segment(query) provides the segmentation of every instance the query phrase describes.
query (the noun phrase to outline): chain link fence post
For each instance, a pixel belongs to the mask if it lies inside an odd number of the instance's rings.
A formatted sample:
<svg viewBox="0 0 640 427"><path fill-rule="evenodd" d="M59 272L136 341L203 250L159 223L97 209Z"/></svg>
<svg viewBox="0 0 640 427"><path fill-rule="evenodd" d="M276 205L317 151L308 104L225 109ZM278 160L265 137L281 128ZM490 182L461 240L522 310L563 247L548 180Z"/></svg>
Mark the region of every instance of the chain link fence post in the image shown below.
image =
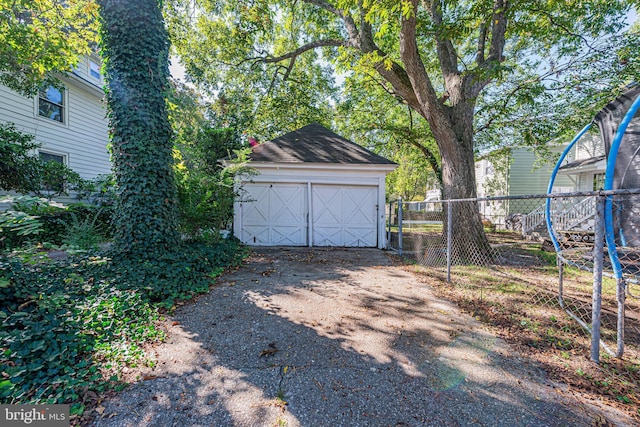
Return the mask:
<svg viewBox="0 0 640 427"><path fill-rule="evenodd" d="M622 358L624 351L624 345L625 313L625 301L626 293L625 278L618 278L616 285L616 297L618 305L617 328L617 344L616 357Z"/></svg>
<svg viewBox="0 0 640 427"><path fill-rule="evenodd" d="M390 200L389 205L387 221L387 249L391 249L392 248L391 237L391 230L392 216L393 202L391 201Z"/></svg>
<svg viewBox="0 0 640 427"><path fill-rule="evenodd" d="M602 279L604 256L604 206L606 198L599 195L596 199L596 219L594 229L595 235L593 252L594 256L593 277L592 312L591 339L591 360L596 363L600 364L601 317L602 291Z"/></svg>
<svg viewBox="0 0 640 427"><path fill-rule="evenodd" d="M448 200L447 205L447 246L446 250L447 266L447 282L451 284L451 276L452 254L452 202Z"/></svg>
<svg viewBox="0 0 640 427"><path fill-rule="evenodd" d="M402 198L398 198L398 213L397 217L398 225L398 253L401 257L403 253L403 238L402 234L403 212L403 207Z"/></svg>

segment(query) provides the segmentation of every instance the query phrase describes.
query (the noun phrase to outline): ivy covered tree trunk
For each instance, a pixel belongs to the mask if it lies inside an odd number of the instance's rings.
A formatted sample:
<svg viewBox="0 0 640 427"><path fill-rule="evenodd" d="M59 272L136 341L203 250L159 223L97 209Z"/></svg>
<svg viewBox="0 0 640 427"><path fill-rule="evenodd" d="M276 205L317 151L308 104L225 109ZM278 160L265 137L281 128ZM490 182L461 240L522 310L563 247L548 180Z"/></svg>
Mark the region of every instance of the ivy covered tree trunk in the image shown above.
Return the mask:
<svg viewBox="0 0 640 427"><path fill-rule="evenodd" d="M175 247L180 241L178 229L176 185L172 167L172 132L168 118L164 92L168 87L168 56L169 42L158 0L99 0L102 38L101 50L105 65L105 74L107 85L108 114L111 132L112 156L118 195L115 224L114 241L115 251L146 257Z"/></svg>

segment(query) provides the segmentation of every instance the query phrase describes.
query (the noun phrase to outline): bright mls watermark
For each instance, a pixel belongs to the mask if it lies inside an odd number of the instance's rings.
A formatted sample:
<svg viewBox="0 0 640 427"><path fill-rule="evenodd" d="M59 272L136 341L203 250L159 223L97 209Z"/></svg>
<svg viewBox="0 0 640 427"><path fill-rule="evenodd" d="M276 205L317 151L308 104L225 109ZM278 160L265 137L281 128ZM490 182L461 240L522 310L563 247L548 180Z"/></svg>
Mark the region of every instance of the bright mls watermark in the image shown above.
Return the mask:
<svg viewBox="0 0 640 427"><path fill-rule="evenodd" d="M69 405L65 404L39 405L26 405L0 405L0 426L5 427L23 426L42 427L70 427L69 416Z"/></svg>

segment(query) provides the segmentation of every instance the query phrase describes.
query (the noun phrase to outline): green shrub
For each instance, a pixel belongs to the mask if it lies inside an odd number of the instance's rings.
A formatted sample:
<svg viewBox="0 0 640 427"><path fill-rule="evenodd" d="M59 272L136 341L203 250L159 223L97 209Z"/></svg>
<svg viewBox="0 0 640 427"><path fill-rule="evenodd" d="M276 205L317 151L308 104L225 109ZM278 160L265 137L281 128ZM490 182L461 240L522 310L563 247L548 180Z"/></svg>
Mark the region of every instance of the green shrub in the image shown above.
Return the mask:
<svg viewBox="0 0 640 427"><path fill-rule="evenodd" d="M244 251L240 249L239 242L236 238L220 239L217 244L211 246L201 242L185 242L179 247L152 258L137 258L124 257L116 253L110 254L112 260L107 270L110 275L117 277L117 286L122 289L134 289L141 290L149 300L166 308L170 307L177 301L190 299L196 294L208 291L212 278L222 273L225 267L236 264L244 255Z"/></svg>
<svg viewBox="0 0 640 427"><path fill-rule="evenodd" d="M74 171L65 165L54 161L45 161L32 154L41 144L34 142L34 135L18 131L13 123L5 124L0 124L0 190L9 191L15 191L19 193L33 193L39 196L45 196L49 198L68 194L69 191L83 186L85 181Z"/></svg>
<svg viewBox="0 0 640 427"><path fill-rule="evenodd" d="M12 249L23 245L28 242L38 240L42 241L47 229L47 223L41 216L65 211L63 206L45 199L31 196L5 196L0 202L13 204L8 210L0 212L0 249Z"/></svg>
<svg viewBox="0 0 640 427"><path fill-rule="evenodd" d="M87 216L83 219L79 219L78 215L73 212L70 213L71 221L67 226L62 239L64 248L69 249L90 250L97 249L99 244L105 240L99 231L96 225L100 211L97 211L93 218Z"/></svg>
<svg viewBox="0 0 640 427"><path fill-rule="evenodd" d="M165 335L156 327L162 308L172 307L176 300L186 299L208 290L214 278L226 268L239 262L245 254L235 239L228 239L214 247L198 244L185 244L156 259L126 259L115 254L72 257L65 261L24 263L18 256L0 257L0 344L0 403L72 403L72 413L82 412L82 395L89 390L98 392L115 385L123 368L149 362L141 348L144 343L162 340Z"/></svg>
<svg viewBox="0 0 640 427"><path fill-rule="evenodd" d="M181 163L176 168L181 232L192 240L204 242L215 242L219 237L218 231L230 229L232 225L234 200L238 195L238 188L235 179L236 175L241 174L247 176L255 175L256 171L246 165L249 150L236 150L236 156L229 166L222 168L215 169L208 167L189 169Z"/></svg>
<svg viewBox="0 0 640 427"><path fill-rule="evenodd" d="M10 210L0 213L0 249L12 249L22 246L29 242L49 243L55 245L65 245L81 249L88 249L93 248L103 240L108 240L112 235L112 206L98 206L82 203L72 203L67 206L41 198L29 196L6 197L5 199L13 203Z"/></svg>

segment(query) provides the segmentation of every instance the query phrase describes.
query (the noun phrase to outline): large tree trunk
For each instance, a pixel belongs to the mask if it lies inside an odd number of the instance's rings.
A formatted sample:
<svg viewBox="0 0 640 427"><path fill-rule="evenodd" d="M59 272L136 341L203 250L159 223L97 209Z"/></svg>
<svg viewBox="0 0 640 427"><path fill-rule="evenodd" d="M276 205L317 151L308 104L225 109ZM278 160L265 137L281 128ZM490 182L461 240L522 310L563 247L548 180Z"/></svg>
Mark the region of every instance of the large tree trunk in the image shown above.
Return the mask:
<svg viewBox="0 0 640 427"><path fill-rule="evenodd" d="M464 264L470 263L483 265L491 263L493 259L492 251L485 234L477 202L473 201L462 201L458 202L451 202L452 224L453 262ZM442 136L437 142L440 149L442 164L443 200L468 199L475 199L477 196L475 174L475 162L472 141L461 141L454 138L444 140ZM447 229L447 219L444 226L445 234ZM448 209L445 204L444 209Z"/></svg>
<svg viewBox="0 0 640 427"><path fill-rule="evenodd" d="M385 67L378 67L378 72L390 82L394 88L401 89L410 94L403 97L408 104L422 115L428 122L441 155L443 195L444 200L476 198L475 163L473 148L473 121L476 98L487 82L472 75L463 76L458 68L456 52L450 40L436 36L439 60L446 89L446 96L442 98L438 97L421 58L417 40L416 23L418 0L411 0L415 13L408 16L403 16L400 37L400 48L401 58L404 65L404 73ZM452 202L452 232L455 262L489 264L493 259L490 246L484 231L476 201ZM439 5L435 4L431 12L435 23L439 23L440 19ZM408 87L403 81L405 76L409 83Z"/></svg>
<svg viewBox="0 0 640 427"><path fill-rule="evenodd" d="M112 157L118 192L116 211L114 241L116 251L151 258L160 252L175 248L179 242L177 215L177 193L172 166L172 132L168 119L164 95L168 82L168 53L169 43L162 16L157 0L99 0L102 29L102 54L105 61L106 78L108 86L107 95L111 133Z"/></svg>

